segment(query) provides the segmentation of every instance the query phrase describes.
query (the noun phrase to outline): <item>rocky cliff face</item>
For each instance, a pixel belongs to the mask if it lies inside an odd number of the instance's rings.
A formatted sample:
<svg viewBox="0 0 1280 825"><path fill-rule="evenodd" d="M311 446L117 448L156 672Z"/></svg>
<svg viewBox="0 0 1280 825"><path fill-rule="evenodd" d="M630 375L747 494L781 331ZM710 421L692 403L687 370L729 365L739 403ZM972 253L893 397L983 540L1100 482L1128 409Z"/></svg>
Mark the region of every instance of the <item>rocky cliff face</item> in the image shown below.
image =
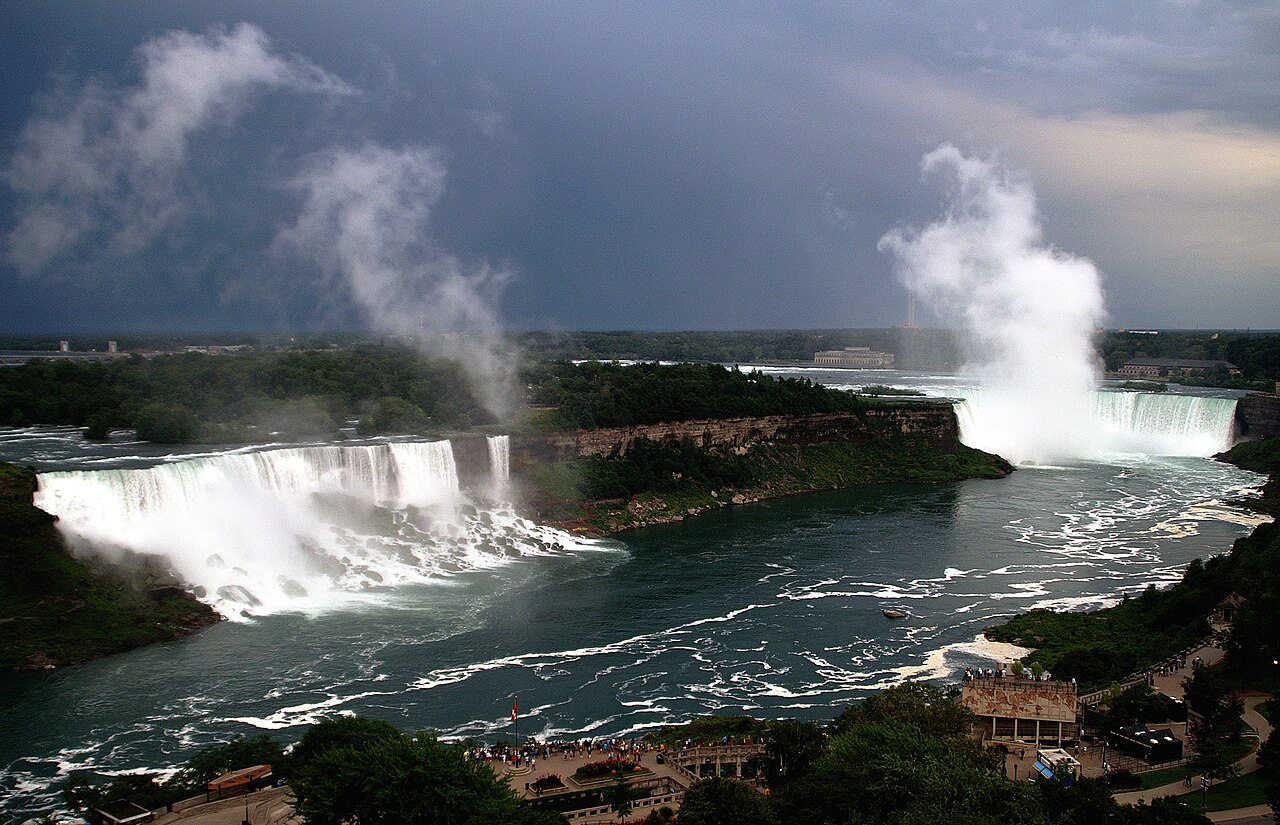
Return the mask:
<svg viewBox="0 0 1280 825"><path fill-rule="evenodd" d="M1236 411L1237 429L1241 436L1249 439L1280 436L1280 395L1255 393L1241 398L1237 404Z"/></svg>
<svg viewBox="0 0 1280 825"><path fill-rule="evenodd" d="M512 437L512 463L514 467L526 467L535 462L565 460L600 455L624 455L638 439L673 445L687 439L704 448L732 449L741 452L758 443L810 444L854 440L877 440L899 434L923 434L937 449L954 453L959 442L958 422L950 404L905 403L871 408L862 412L689 421Z"/></svg>

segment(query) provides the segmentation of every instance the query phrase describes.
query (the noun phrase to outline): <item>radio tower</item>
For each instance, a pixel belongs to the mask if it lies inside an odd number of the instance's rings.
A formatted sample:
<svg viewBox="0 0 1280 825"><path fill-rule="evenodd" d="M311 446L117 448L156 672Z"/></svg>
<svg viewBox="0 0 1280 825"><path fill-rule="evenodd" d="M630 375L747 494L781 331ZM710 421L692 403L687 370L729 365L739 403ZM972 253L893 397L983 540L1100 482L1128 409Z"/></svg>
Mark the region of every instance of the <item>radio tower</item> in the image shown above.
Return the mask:
<svg viewBox="0 0 1280 825"><path fill-rule="evenodd" d="M907 320L900 328L912 330L918 329L916 322L916 317L915 300L914 295L908 295L908 305Z"/></svg>

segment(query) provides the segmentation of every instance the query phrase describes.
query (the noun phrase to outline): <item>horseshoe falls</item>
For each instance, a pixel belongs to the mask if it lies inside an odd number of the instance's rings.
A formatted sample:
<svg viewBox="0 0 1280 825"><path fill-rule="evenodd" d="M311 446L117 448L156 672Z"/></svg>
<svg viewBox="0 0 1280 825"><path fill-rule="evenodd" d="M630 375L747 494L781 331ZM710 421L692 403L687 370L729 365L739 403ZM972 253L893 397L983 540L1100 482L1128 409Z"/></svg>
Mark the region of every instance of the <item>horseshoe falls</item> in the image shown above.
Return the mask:
<svg viewBox="0 0 1280 825"><path fill-rule="evenodd" d="M1234 435L1235 399L1163 393L1096 391L1081 413L1047 433L1042 426L1028 426L1028 417L1019 395L980 389L959 389L956 408L964 444L996 453L1022 464L1076 459L1095 460L1132 454L1156 456L1207 457L1230 448Z"/></svg>

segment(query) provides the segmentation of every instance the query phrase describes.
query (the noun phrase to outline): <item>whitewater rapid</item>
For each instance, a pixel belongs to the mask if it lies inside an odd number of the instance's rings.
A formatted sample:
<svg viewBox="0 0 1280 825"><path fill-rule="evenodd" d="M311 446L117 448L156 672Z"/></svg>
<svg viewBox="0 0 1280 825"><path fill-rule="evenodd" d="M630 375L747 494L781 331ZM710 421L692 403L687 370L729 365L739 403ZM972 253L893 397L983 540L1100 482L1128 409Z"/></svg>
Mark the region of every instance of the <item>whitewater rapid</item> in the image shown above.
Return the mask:
<svg viewBox="0 0 1280 825"><path fill-rule="evenodd" d="M357 446L328 445L208 455L144 468L41 473L35 505L59 517L59 526L78 554L96 555L171 575L231 619L286 611L317 611L368 598L395 586L436 582L461 572L494 567L525 557L592 549L599 544L519 518L506 492L509 473L509 444L506 435L488 438L492 478L485 495L461 490L451 444L447 441L405 441Z"/></svg>

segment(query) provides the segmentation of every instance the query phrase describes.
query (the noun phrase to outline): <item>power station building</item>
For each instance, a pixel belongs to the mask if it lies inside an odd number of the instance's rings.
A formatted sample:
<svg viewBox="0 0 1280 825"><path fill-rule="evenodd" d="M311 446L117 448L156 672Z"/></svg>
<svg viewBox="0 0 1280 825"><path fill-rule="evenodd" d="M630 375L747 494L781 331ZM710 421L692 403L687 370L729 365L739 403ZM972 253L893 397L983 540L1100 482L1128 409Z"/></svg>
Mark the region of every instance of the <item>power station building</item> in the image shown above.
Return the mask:
<svg viewBox="0 0 1280 825"><path fill-rule="evenodd" d="M874 351L867 347L847 347L841 350L816 351L814 358L815 364L834 366L879 369L889 369L894 367L895 357L892 353Z"/></svg>
<svg viewBox="0 0 1280 825"><path fill-rule="evenodd" d="M1146 379L1170 378L1185 375L1202 375L1224 369L1228 375L1240 375L1239 367L1229 362L1220 360L1148 358L1134 358L1122 365L1119 371L1119 376Z"/></svg>

